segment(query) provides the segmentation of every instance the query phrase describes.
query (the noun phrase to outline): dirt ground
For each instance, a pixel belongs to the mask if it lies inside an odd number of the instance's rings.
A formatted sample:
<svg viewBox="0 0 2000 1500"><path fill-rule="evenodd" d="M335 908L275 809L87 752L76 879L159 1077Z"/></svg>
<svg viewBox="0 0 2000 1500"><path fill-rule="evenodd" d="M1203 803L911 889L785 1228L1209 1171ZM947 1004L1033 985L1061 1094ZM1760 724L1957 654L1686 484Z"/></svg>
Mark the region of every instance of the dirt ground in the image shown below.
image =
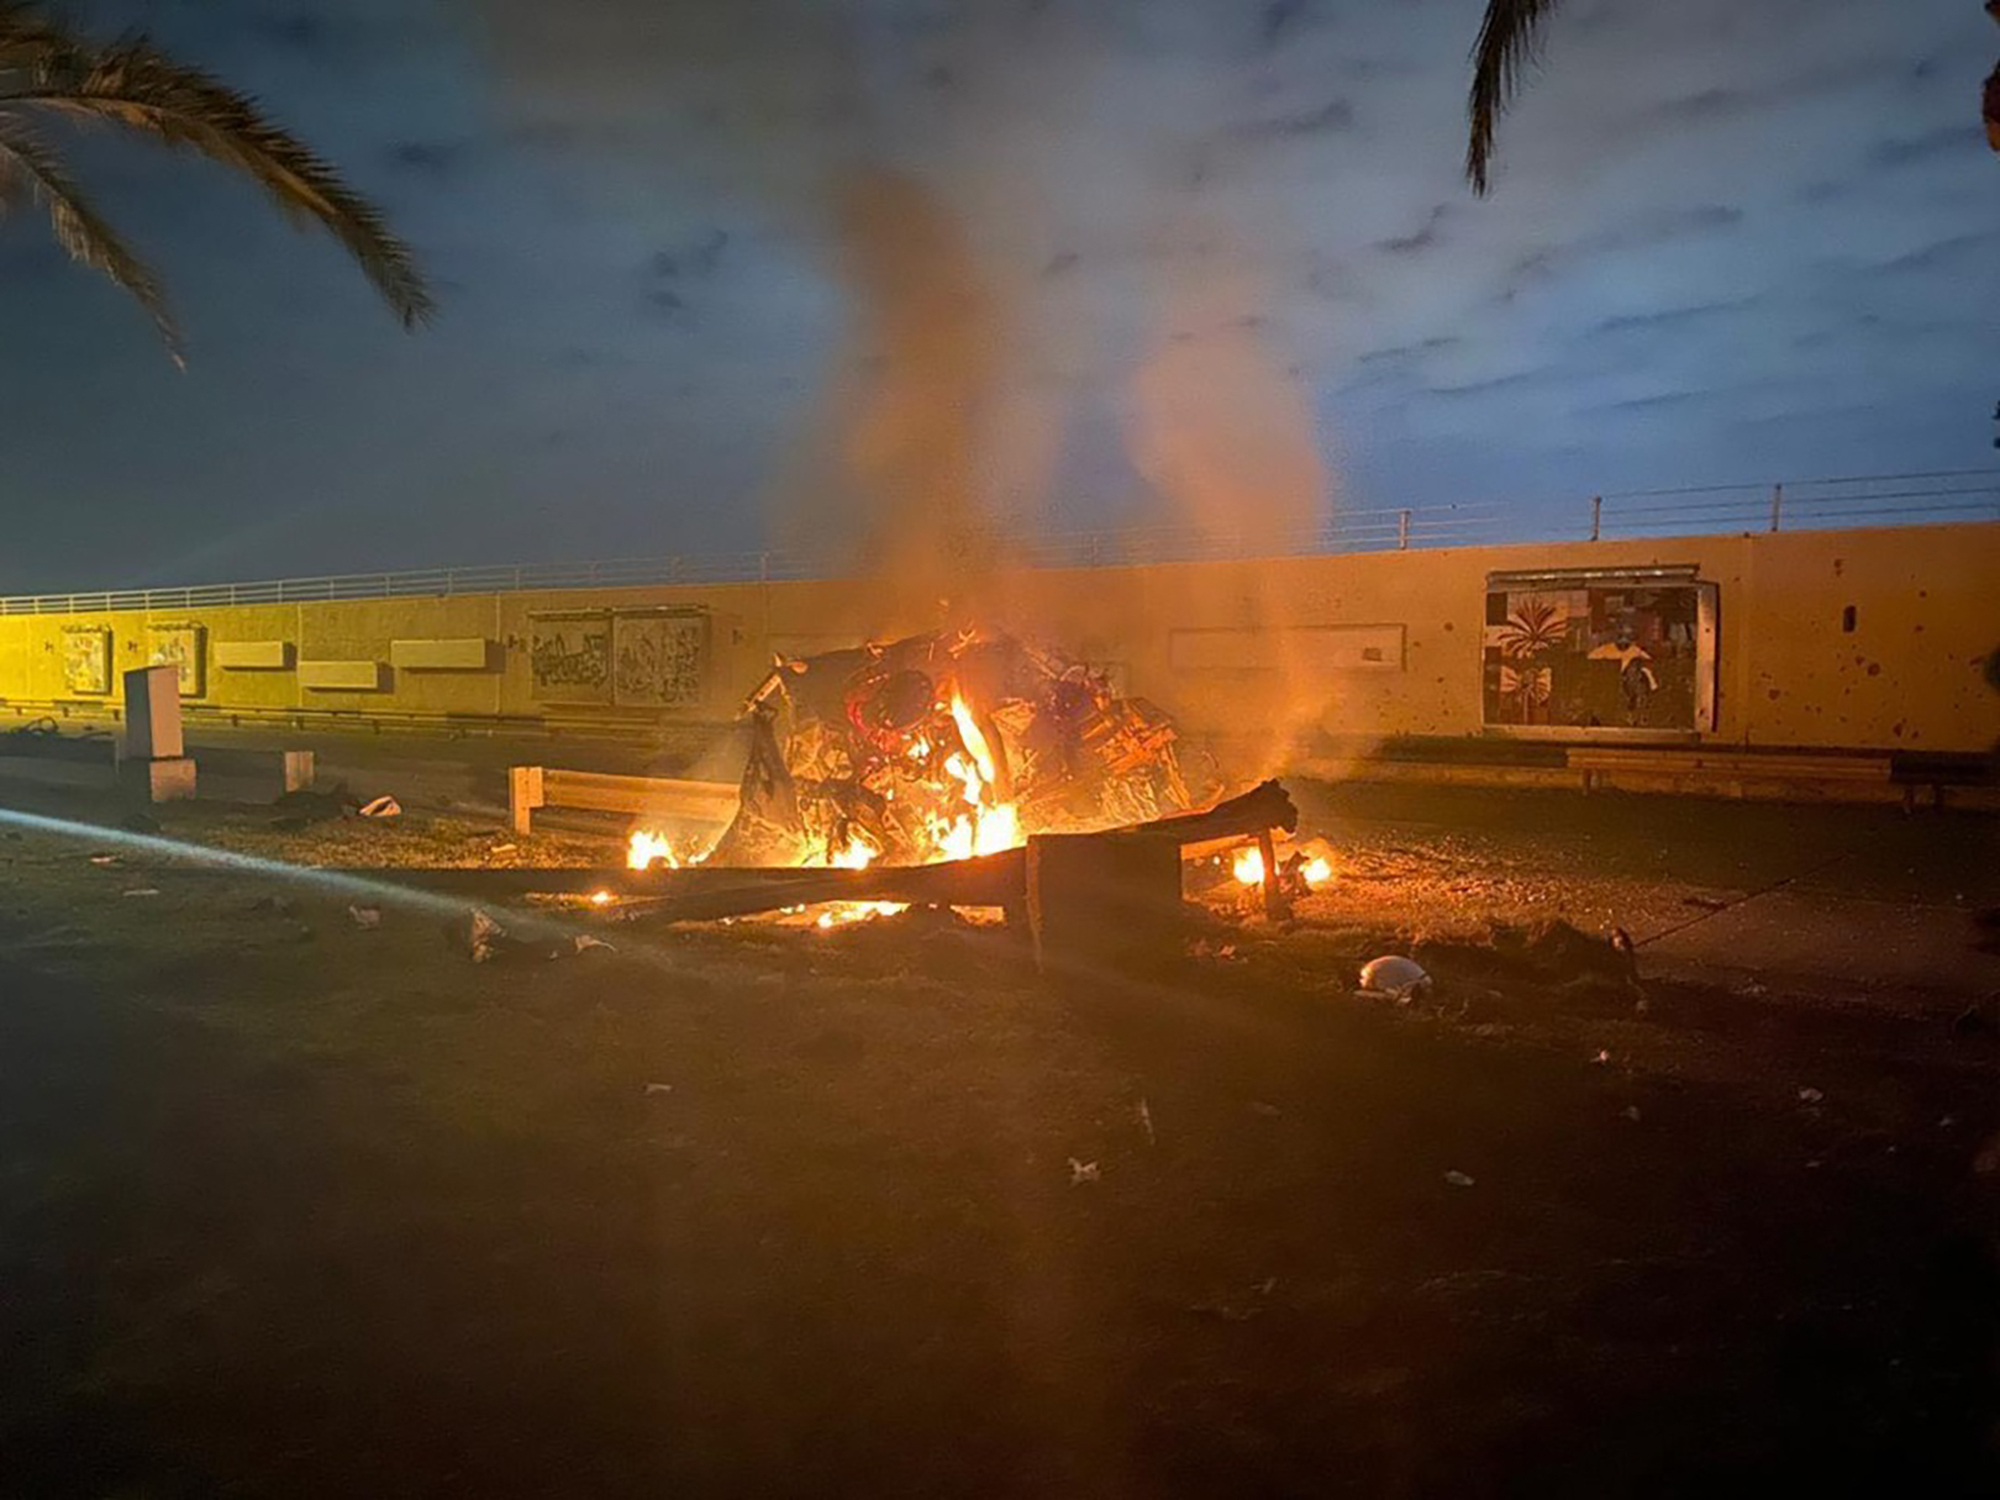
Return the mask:
<svg viewBox="0 0 2000 1500"><path fill-rule="evenodd" d="M1782 1494L2000 1492L2000 1017L1954 953L1934 986L1753 982L1726 988L1647 973L1642 994L1541 969L1494 946L1489 919L1623 923L1642 944L1768 886L1972 918L1994 896L1991 825L1849 812L1501 796L1423 797L1302 788L1311 823L1341 850L1341 877L1279 932L1217 895L1186 958L1149 975L1038 980L1016 937L918 913L838 930L577 925L614 946L472 964L464 904L203 867L100 831L0 815L0 1464L3 1495L1680 1495L1732 1482ZM604 855L585 838L520 842L472 821L273 829L269 812L166 812L163 836L319 864L574 862ZM1386 947L1417 954L1438 984L1409 1006L1353 994L1355 966ZM0 803L51 819L118 819L83 793L3 788Z"/></svg>

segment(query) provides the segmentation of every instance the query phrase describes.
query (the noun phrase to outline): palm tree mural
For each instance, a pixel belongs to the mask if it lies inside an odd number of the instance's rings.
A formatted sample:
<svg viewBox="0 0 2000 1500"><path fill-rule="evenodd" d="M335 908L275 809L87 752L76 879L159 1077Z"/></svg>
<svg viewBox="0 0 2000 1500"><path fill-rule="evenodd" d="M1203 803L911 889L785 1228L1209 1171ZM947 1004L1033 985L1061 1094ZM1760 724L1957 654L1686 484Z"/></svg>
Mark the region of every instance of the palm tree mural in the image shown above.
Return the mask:
<svg viewBox="0 0 2000 1500"><path fill-rule="evenodd" d="M408 248L392 234L379 210L347 186L333 166L266 116L255 100L164 54L141 35L95 44L56 18L7 0L0 0L0 213L28 200L41 205L56 240L73 259L101 273L132 295L151 318L177 363L181 357L180 335L158 277L88 201L45 131L49 125L110 125L168 147L197 153L249 177L295 222L318 224L345 247L406 329L425 323L434 311L430 294Z"/></svg>
<svg viewBox="0 0 2000 1500"><path fill-rule="evenodd" d="M1533 62L1546 24L1561 0L1489 0L1473 50L1474 71L1468 99L1469 132L1465 171L1477 195L1487 194L1498 120L1517 93L1523 71ZM1995 151L2000 151L2000 65L1996 67L1983 86L1982 110L1988 142ZM2000 0L1984 0L1987 13L2000 23Z"/></svg>
<svg viewBox="0 0 2000 1500"><path fill-rule="evenodd" d="M1561 645L1567 633L1569 613L1562 601L1532 595L1523 600L1494 635L1503 659L1498 687L1501 695L1519 702L1522 725L1532 723L1535 709L1547 707L1553 692L1553 667L1543 659Z"/></svg>

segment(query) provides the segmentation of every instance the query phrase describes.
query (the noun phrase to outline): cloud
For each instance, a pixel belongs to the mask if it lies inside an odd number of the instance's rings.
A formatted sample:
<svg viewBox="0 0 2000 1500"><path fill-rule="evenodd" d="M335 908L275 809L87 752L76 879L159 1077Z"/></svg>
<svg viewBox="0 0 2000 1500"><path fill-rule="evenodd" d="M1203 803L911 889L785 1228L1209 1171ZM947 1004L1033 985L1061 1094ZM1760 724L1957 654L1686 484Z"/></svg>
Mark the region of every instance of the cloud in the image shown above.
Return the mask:
<svg viewBox="0 0 2000 1500"><path fill-rule="evenodd" d="M1914 136L1882 141L1871 154L1871 163L1880 168L1891 169L1943 157L1984 155L1987 148L1969 108L1965 123L1936 128Z"/></svg>
<svg viewBox="0 0 2000 1500"><path fill-rule="evenodd" d="M1928 273L1949 265L1976 252L1985 252L2000 235L2000 230L1988 230L1950 236L1875 264L1870 270L1879 273L1902 274Z"/></svg>
<svg viewBox="0 0 2000 1500"><path fill-rule="evenodd" d="M1298 113L1268 117L1236 126L1231 133L1240 140L1277 140L1305 138L1352 130L1356 119L1353 105L1345 98L1336 98L1318 107Z"/></svg>
<svg viewBox="0 0 2000 1500"><path fill-rule="evenodd" d="M1377 248L1392 255L1407 255L1416 254L1433 248L1438 244L1440 228L1452 211L1450 205L1438 204L1431 211L1422 225L1411 234L1386 238L1377 242Z"/></svg>
<svg viewBox="0 0 2000 1500"><path fill-rule="evenodd" d="M1691 321L1740 312L1757 307L1763 299L1758 295L1720 300L1707 303L1661 309L1644 313L1619 315L1601 320L1594 325L1591 332L1596 335L1614 335L1671 328Z"/></svg>

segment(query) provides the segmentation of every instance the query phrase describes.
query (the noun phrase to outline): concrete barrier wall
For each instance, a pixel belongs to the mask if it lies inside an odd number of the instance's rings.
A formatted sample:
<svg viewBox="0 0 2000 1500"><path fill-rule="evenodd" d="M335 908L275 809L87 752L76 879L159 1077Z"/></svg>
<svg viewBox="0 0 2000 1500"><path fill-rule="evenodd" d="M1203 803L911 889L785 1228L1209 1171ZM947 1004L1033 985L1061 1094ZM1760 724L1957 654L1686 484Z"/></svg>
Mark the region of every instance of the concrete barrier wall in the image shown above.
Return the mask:
<svg viewBox="0 0 2000 1500"><path fill-rule="evenodd" d="M110 631L113 679L149 655L149 627L200 626L204 659L193 707L271 714L560 718L636 724L725 720L777 651L808 652L976 613L1088 656L1201 728L1256 735L1315 729L1351 737L1482 734L1482 638L1488 573L1590 567L1691 566L1720 589L1717 741L1757 745L1982 751L2000 740L2000 696L1987 685L1984 662L2000 645L2000 523L1440 550L1008 573L957 604L901 599L880 580L732 584L0 617L0 697L17 712L62 703L83 714L109 705L65 682L66 630L94 626ZM539 615L658 608L705 611L708 646L697 695L673 709L547 703L538 697L529 648ZM313 679L353 682L357 664L376 663L372 688L309 686ZM395 655L445 666L393 665Z"/></svg>

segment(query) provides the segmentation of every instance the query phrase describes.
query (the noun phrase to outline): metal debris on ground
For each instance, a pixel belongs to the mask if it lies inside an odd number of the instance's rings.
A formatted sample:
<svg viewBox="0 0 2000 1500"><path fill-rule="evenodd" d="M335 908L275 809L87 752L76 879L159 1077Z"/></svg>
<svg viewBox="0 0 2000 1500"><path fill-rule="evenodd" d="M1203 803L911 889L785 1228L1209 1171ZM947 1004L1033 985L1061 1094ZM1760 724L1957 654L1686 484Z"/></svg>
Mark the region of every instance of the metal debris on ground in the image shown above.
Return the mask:
<svg viewBox="0 0 2000 1500"><path fill-rule="evenodd" d="M1100 1178L1100 1167L1098 1161L1084 1162L1070 1156L1068 1163L1071 1175L1071 1185L1075 1186L1098 1182Z"/></svg>
<svg viewBox="0 0 2000 1500"><path fill-rule="evenodd" d="M1457 1170L1450 1170L1445 1173L1443 1179L1447 1184L1460 1188L1469 1188L1475 1185L1475 1179L1469 1175Z"/></svg>
<svg viewBox="0 0 2000 1500"><path fill-rule="evenodd" d="M356 927L366 930L379 929L382 914L379 908L350 905L347 909L350 918Z"/></svg>
<svg viewBox="0 0 2000 1500"><path fill-rule="evenodd" d="M403 809L393 796L382 795L362 805L358 810L359 815L366 818L393 818L401 815Z"/></svg>
<svg viewBox="0 0 2000 1500"><path fill-rule="evenodd" d="M591 934L575 934L573 941L574 952L579 954L594 949L615 952L615 946Z"/></svg>
<svg viewBox="0 0 2000 1500"><path fill-rule="evenodd" d="M1149 1146L1157 1144L1153 1120L1147 1099L1141 1097L1134 1108L1135 1119L1146 1136Z"/></svg>
<svg viewBox="0 0 2000 1500"><path fill-rule="evenodd" d="M161 893L157 888L147 887L139 887L125 889L121 894L126 897L156 897Z"/></svg>
<svg viewBox="0 0 2000 1500"><path fill-rule="evenodd" d="M645 1095L650 1096L671 1093L674 1085L662 1082L647 1082L644 1086Z"/></svg>
<svg viewBox="0 0 2000 1500"><path fill-rule="evenodd" d="M1823 1101L1825 1097L1824 1092L1815 1087L1807 1086L1799 1089L1797 1097L1801 1103L1810 1104L1817 1104Z"/></svg>
<svg viewBox="0 0 2000 1500"><path fill-rule="evenodd" d="M1399 955L1383 955L1369 961L1360 971L1360 987L1364 992L1387 995L1398 1000L1407 1000L1417 993L1430 990L1432 983L1431 976L1413 960Z"/></svg>
<svg viewBox="0 0 2000 1500"><path fill-rule="evenodd" d="M123 863L117 854L94 854L88 857L90 863L95 866L104 867L114 867Z"/></svg>

